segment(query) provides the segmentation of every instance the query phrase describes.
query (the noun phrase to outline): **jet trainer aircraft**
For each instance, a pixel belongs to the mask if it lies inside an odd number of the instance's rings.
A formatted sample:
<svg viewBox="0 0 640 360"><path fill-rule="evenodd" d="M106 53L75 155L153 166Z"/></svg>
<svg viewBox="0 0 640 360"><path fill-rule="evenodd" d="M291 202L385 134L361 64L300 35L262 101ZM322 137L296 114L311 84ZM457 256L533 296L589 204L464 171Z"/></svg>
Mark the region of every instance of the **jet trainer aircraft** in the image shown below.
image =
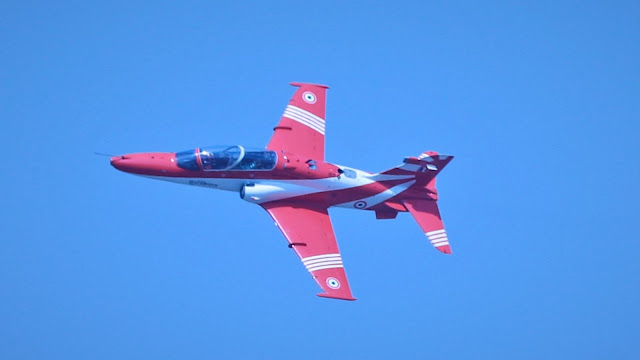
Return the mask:
<svg viewBox="0 0 640 360"><path fill-rule="evenodd" d="M203 147L175 153L138 153L112 157L111 164L118 170L150 178L229 191L238 192L243 200L260 205L268 212L306 268L323 291L317 296L347 300L355 300L352 295L327 208L334 207L373 211L378 219L394 219L399 212L410 212L433 246L442 253L451 254L451 250L437 204L436 176L454 157L427 151L416 157L406 157L401 165L379 173L371 173L325 161L325 105L327 86L305 83L292 83L297 89L285 110L265 150L254 150L240 146L221 146Z"/></svg>

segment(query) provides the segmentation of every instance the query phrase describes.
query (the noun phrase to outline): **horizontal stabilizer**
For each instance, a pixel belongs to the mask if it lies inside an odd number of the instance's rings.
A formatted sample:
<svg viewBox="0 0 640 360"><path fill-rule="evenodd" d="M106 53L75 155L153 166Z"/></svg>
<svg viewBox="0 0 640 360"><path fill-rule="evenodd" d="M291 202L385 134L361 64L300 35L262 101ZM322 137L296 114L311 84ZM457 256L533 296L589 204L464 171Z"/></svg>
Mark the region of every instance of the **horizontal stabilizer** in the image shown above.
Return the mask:
<svg viewBox="0 0 640 360"><path fill-rule="evenodd" d="M448 254L452 253L446 232L440 214L436 201L431 200L413 199L408 199L403 201L404 204L435 248L443 253Z"/></svg>

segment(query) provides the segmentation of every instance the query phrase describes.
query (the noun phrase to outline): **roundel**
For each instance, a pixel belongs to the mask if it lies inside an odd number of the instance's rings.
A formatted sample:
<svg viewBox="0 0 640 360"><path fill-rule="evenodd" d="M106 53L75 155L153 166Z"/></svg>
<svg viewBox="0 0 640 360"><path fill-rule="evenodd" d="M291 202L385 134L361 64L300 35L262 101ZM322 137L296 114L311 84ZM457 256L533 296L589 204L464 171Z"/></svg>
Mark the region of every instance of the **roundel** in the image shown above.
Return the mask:
<svg viewBox="0 0 640 360"><path fill-rule="evenodd" d="M358 201L354 203L354 207L358 209L364 209L367 205L368 204L364 201Z"/></svg>
<svg viewBox="0 0 640 360"><path fill-rule="evenodd" d="M339 281L335 278L334 277L330 277L326 279L326 284L332 289L339 289L341 285Z"/></svg>
<svg viewBox="0 0 640 360"><path fill-rule="evenodd" d="M316 95L313 93L309 91L303 93L302 97L305 102L309 104L315 104L317 100Z"/></svg>

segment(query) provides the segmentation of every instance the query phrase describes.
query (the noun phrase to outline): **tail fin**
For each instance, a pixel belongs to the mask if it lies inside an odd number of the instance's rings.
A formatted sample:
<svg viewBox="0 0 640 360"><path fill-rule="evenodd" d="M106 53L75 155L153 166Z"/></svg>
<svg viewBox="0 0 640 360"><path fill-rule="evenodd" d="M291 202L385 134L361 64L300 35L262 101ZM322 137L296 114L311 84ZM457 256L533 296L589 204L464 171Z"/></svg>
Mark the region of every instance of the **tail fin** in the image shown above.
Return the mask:
<svg viewBox="0 0 640 360"><path fill-rule="evenodd" d="M436 176L453 158L453 156L447 155L441 155L436 152L431 151L427 151L416 157L408 157L404 159L403 164L381 173L383 175L403 176L412 175L415 177L415 184L403 194L402 201L407 210L409 211L430 241L435 248L443 253L448 254L452 253L437 204L438 195L435 188Z"/></svg>
<svg viewBox="0 0 640 360"><path fill-rule="evenodd" d="M430 183L433 179L433 187L435 187L435 177L454 157L450 155L441 155L436 152L431 151L427 151L416 157L408 157L404 159L402 164L386 171L379 173L382 175L411 175L415 176L417 181L416 185L423 186Z"/></svg>
<svg viewBox="0 0 640 360"><path fill-rule="evenodd" d="M442 253L451 254L452 252L437 204L438 194L435 188L436 176L454 157L450 155L442 155L432 151L427 151L416 157L408 157L404 159L403 164L375 175L379 180L386 179L414 177L415 183L401 195L401 200L406 209L410 212L433 246Z"/></svg>
<svg viewBox="0 0 640 360"><path fill-rule="evenodd" d="M435 248L443 253L448 254L452 253L450 245L448 241L448 237L445 230L436 201L419 199L407 199L402 201L406 207L414 218L431 243Z"/></svg>

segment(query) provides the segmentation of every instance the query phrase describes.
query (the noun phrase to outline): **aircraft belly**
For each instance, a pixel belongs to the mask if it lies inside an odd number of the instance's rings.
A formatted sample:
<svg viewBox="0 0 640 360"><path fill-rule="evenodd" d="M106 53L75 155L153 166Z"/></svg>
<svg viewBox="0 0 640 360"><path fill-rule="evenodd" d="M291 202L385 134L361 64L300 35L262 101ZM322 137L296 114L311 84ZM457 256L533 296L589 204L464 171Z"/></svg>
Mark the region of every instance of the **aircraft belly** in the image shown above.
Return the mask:
<svg viewBox="0 0 640 360"><path fill-rule="evenodd" d="M256 202L274 201L314 194L328 194L334 191L351 191L358 192L360 187L372 184L373 181L365 177L359 177L355 179L343 177L339 178L333 178L301 180L293 179L288 180L252 179L223 179L219 178L179 177L145 176L149 178L182 184L235 192L240 192L245 184L266 185L277 189L278 190ZM367 207L360 207L357 201L341 204L332 203L327 195L328 205L350 208L363 209ZM368 198L375 197L376 193L363 192L361 198ZM389 197L388 190L386 194L385 199ZM368 205L373 206L373 203Z"/></svg>
<svg viewBox="0 0 640 360"><path fill-rule="evenodd" d="M249 180L243 179L230 179L208 178L194 178L172 177L150 176L146 176L146 177L154 179L172 182L181 184L204 187L212 189L216 189L221 190L239 192L242 188L242 186Z"/></svg>

